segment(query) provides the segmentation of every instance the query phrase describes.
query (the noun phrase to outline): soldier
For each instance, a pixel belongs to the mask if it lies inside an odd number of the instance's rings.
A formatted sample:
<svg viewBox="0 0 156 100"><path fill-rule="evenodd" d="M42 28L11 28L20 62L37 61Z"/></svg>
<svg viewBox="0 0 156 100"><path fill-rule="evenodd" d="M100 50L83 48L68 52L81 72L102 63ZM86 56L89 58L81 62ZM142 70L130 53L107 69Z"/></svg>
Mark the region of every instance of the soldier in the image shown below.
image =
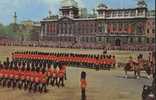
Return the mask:
<svg viewBox="0 0 156 100"><path fill-rule="evenodd" d="M86 90L85 92L87 84L86 79L86 72L82 71L81 74L80 84L81 90L81 100L86 100Z"/></svg>
<svg viewBox="0 0 156 100"><path fill-rule="evenodd" d="M57 69L58 63L55 63L54 66L53 73L52 77L53 75L52 86L57 85L58 87L58 73Z"/></svg>
<svg viewBox="0 0 156 100"><path fill-rule="evenodd" d="M116 68L116 58L114 54L112 58L113 64L113 68Z"/></svg>
<svg viewBox="0 0 156 100"><path fill-rule="evenodd" d="M53 75L52 77L53 73L53 68L52 70L51 65L48 65L47 77L48 75L47 85L51 84L52 86Z"/></svg>
<svg viewBox="0 0 156 100"><path fill-rule="evenodd" d="M33 89L34 78L34 74L31 70L29 74L30 75L30 79L29 88L30 93Z"/></svg>
<svg viewBox="0 0 156 100"><path fill-rule="evenodd" d="M0 86L2 84L4 75L2 66L0 69ZM0 64L0 66L1 66L1 65Z"/></svg>
<svg viewBox="0 0 156 100"><path fill-rule="evenodd" d="M47 92L47 76L45 72L43 72L41 76L41 85L40 92L44 92L42 91Z"/></svg>
<svg viewBox="0 0 156 100"><path fill-rule="evenodd" d="M13 81L13 69L10 69L9 72L9 80L7 85L9 89L12 85Z"/></svg>
<svg viewBox="0 0 156 100"><path fill-rule="evenodd" d="M4 70L4 76L3 87L5 87L7 85L8 81L8 77L9 73L8 75L8 69L6 67Z"/></svg>
<svg viewBox="0 0 156 100"><path fill-rule="evenodd" d="M62 63L59 68L58 75L59 77L58 86L62 85L60 86L64 87L64 77L65 71L62 66Z"/></svg>
<svg viewBox="0 0 156 100"><path fill-rule="evenodd" d="M39 89L39 84L40 86L39 81L40 81L39 78L40 77L38 72L35 72L34 75L35 76L34 83L34 92L38 91Z"/></svg>
<svg viewBox="0 0 156 100"><path fill-rule="evenodd" d="M63 71L64 69L64 79L67 80L67 76L66 71L67 66L63 61L62 66Z"/></svg>

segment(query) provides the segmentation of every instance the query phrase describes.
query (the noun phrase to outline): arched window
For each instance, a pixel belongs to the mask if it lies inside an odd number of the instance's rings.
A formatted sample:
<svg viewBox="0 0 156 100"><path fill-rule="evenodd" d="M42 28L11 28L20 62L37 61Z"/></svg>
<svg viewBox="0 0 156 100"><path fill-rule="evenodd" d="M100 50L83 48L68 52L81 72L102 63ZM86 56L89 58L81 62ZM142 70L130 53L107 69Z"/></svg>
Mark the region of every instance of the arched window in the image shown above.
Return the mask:
<svg viewBox="0 0 156 100"><path fill-rule="evenodd" d="M134 41L132 37L130 39L130 43L134 43L132 42Z"/></svg>

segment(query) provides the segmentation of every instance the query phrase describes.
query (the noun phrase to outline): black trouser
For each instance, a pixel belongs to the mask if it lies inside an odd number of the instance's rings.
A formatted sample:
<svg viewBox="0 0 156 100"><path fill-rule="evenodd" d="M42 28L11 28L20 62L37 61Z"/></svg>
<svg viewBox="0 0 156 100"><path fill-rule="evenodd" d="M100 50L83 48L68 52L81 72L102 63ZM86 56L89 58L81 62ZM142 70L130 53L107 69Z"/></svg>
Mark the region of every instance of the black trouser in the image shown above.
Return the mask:
<svg viewBox="0 0 156 100"><path fill-rule="evenodd" d="M20 90L22 88L22 84L23 82L22 81L24 80L19 80L18 87Z"/></svg>
<svg viewBox="0 0 156 100"><path fill-rule="evenodd" d="M66 70L64 74L64 79L67 80Z"/></svg>
<svg viewBox="0 0 156 100"><path fill-rule="evenodd" d="M18 84L19 79L18 81L18 79L14 79L13 82L13 88L15 88Z"/></svg>
<svg viewBox="0 0 156 100"><path fill-rule="evenodd" d="M25 87L24 85L25 90L29 88L30 86L31 81L30 80L26 80Z"/></svg>
<svg viewBox="0 0 156 100"><path fill-rule="evenodd" d="M52 82L53 78L50 76L48 76L47 85L51 84L52 86Z"/></svg>
<svg viewBox="0 0 156 100"><path fill-rule="evenodd" d="M31 80L29 86L29 90L30 92L33 88L33 82Z"/></svg>
<svg viewBox="0 0 156 100"><path fill-rule="evenodd" d="M0 86L2 84L3 80L2 76L0 79Z"/></svg>
<svg viewBox="0 0 156 100"><path fill-rule="evenodd" d="M36 82L34 84L34 90L33 88L34 92L35 92L39 90L39 84L40 83Z"/></svg>
<svg viewBox="0 0 156 100"><path fill-rule="evenodd" d="M58 86L62 85L60 86L64 87L64 77L60 77L59 80L58 84L60 85Z"/></svg>
<svg viewBox="0 0 156 100"><path fill-rule="evenodd" d="M86 97L85 88L82 88L81 91L81 100L86 100Z"/></svg>
<svg viewBox="0 0 156 100"><path fill-rule="evenodd" d="M12 86L13 80L14 79L10 78L8 80L7 87L10 88Z"/></svg>
<svg viewBox="0 0 156 100"><path fill-rule="evenodd" d="M2 85L3 85L4 88L7 84L8 78L4 78L3 81Z"/></svg>
<svg viewBox="0 0 156 100"><path fill-rule="evenodd" d="M41 88L41 92L44 92L42 91L47 92L47 84L45 83L40 84L42 85Z"/></svg>
<svg viewBox="0 0 156 100"><path fill-rule="evenodd" d="M58 87L58 78L57 77L53 77L52 84L52 86L57 85Z"/></svg>

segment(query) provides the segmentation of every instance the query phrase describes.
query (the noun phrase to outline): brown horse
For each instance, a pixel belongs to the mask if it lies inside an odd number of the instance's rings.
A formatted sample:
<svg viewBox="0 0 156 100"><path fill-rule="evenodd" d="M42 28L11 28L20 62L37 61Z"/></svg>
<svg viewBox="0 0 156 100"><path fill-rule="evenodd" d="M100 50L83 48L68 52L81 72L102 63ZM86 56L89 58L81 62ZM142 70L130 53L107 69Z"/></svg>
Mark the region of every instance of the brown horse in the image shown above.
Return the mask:
<svg viewBox="0 0 156 100"><path fill-rule="evenodd" d="M148 60L143 60L139 62L132 61L134 62L130 64L131 63L127 63L124 68L125 74L125 78L129 77L128 76L128 72L134 72L134 76L137 78L140 78L141 77L140 73L142 72L140 71L145 71L146 72L148 76L146 77L150 78L150 76L151 76L153 71L152 70L151 66L152 66Z"/></svg>

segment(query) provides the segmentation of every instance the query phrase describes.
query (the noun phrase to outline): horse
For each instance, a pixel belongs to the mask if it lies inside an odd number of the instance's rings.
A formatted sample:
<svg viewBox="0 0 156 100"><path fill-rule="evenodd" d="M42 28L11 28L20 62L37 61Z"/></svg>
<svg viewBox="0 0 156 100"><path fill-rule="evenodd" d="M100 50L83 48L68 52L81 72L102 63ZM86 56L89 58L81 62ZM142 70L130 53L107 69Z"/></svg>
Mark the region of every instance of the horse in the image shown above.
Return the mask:
<svg viewBox="0 0 156 100"><path fill-rule="evenodd" d="M143 60L140 62L133 61L132 63L126 63L124 69L125 74L125 78L129 77L128 76L128 72L134 72L134 75L136 78L140 78L141 77L140 73L142 72L140 71L145 71L147 74L148 75L147 78L150 78L152 74L153 70L152 72L151 66L153 66L149 64L151 63L147 60Z"/></svg>

